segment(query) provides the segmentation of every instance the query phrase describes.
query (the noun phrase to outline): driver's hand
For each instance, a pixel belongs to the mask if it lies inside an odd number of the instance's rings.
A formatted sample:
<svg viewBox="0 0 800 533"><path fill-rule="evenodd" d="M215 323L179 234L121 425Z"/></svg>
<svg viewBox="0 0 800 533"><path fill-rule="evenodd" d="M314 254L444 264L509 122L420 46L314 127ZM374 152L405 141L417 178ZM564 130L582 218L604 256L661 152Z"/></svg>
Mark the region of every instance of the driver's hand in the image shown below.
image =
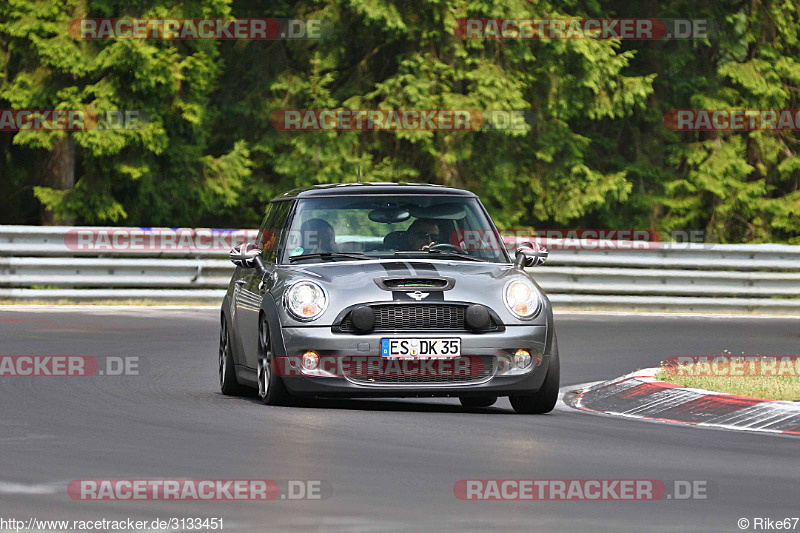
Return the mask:
<svg viewBox="0 0 800 533"><path fill-rule="evenodd" d="M428 244L423 246L422 246L421 250L427 250L432 246L436 244L434 241L433 241Z"/></svg>

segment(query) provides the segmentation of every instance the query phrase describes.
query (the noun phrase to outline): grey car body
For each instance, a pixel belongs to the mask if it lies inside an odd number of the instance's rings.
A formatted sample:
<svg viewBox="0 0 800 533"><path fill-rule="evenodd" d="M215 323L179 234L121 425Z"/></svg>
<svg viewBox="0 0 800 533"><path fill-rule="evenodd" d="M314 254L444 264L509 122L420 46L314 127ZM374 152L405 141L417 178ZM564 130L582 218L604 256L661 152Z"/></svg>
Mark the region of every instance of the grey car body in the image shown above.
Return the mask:
<svg viewBox="0 0 800 533"><path fill-rule="evenodd" d="M405 184L351 184L298 189L281 195L270 203L260 234L260 247L232 251L232 260L237 264L222 304L219 361L220 384L224 393L237 394L247 387L257 389L265 403L280 404L299 396L338 397L413 397L456 396L468 407L490 406L499 396L509 396L516 411L523 413L539 413L551 411L558 393L559 359L551 305L543 291L521 266L534 263L536 255L529 249L518 249L516 261L503 249L496 261L473 261L433 254L428 257L350 258L312 262L291 262L285 249L287 233L299 203L306 199L345 196L435 197L444 199L458 197L474 199L485 210L473 192L433 185ZM381 358L382 340L386 339L459 338L461 355L478 358L485 364L480 373L459 378L421 376L404 379L375 379L338 372L326 374L295 367L292 373L277 370L285 358L296 358L309 351L333 360L344 357ZM314 321L301 320L287 310L286 293L296 282L310 280L323 289L328 306ZM509 281L523 279L531 282L539 293L540 311L530 319L517 318L504 302L504 291ZM371 308L376 320L372 329L355 329L351 315L356 308ZM486 309L490 321L479 329L471 328L465 314ZM532 355L530 364L522 369L515 361L520 349ZM251 261L234 258L249 251ZM492 232L498 233L487 213ZM263 245L269 239L270 253Z"/></svg>

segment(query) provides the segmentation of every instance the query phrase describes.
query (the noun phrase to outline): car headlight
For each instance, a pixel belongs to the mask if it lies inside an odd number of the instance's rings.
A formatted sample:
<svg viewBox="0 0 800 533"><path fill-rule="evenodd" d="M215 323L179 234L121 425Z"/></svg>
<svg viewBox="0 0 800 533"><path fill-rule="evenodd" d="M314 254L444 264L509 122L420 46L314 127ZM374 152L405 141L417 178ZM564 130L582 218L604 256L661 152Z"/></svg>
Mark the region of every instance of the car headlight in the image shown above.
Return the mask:
<svg viewBox="0 0 800 533"><path fill-rule="evenodd" d="M285 293L284 302L285 307L292 316L297 319L303 321L309 321L317 318L326 310L328 303L328 298L326 293L320 285L312 281L299 281L292 285Z"/></svg>
<svg viewBox="0 0 800 533"><path fill-rule="evenodd" d="M525 319L530 319L536 316L540 311L542 307L542 301L536 287L528 280L518 278L510 281L504 286L504 301L506 306L511 313L518 318Z"/></svg>

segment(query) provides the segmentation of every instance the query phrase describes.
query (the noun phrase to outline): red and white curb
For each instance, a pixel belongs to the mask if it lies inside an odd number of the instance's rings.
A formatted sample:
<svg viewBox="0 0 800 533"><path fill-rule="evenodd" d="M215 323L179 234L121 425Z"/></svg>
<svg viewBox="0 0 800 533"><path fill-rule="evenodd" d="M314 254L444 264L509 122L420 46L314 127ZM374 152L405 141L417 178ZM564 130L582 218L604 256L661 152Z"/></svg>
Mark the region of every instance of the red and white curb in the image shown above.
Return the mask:
<svg viewBox="0 0 800 533"><path fill-rule="evenodd" d="M563 400L565 404L580 410L638 419L689 425L699 427L793 435L800 435L800 402L757 399L699 389L687 388L655 379L655 375L662 368L648 368L608 381L590 385L582 389L571 386L572 391L564 394Z"/></svg>

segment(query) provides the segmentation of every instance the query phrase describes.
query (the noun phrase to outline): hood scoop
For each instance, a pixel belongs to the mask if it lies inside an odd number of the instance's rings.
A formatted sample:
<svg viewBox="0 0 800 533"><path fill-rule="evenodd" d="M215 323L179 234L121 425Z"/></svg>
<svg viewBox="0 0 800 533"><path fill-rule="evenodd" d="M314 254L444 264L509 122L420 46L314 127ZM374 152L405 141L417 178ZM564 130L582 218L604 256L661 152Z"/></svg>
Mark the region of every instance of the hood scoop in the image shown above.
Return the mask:
<svg viewBox="0 0 800 533"><path fill-rule="evenodd" d="M388 291L401 291L412 292L421 290L430 291L444 291L452 289L455 284L455 280L449 277L433 276L387 276L383 277L374 278L375 283L382 289Z"/></svg>

